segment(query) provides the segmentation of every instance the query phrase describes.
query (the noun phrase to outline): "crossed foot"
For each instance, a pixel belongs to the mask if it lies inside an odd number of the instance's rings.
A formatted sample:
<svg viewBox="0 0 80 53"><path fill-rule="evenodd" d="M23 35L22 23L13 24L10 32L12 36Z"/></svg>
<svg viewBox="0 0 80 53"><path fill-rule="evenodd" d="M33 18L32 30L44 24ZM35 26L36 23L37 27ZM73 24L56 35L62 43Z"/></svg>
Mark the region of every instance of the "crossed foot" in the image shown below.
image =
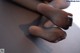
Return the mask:
<svg viewBox="0 0 80 53"><path fill-rule="evenodd" d="M48 17L46 18L50 20L43 25L45 28L38 26L30 26L29 31L29 32L35 36L40 37L50 42L53 42L54 43L62 40L66 38L66 32L61 29L68 29L72 24L72 17L71 19L72 15L72 14L66 12L61 10L62 9L57 9L47 4L44 4L42 3L38 5L37 9L40 13L46 17ZM50 28L46 28L47 26L52 27ZM55 28L55 26L56 26L56 27Z"/></svg>

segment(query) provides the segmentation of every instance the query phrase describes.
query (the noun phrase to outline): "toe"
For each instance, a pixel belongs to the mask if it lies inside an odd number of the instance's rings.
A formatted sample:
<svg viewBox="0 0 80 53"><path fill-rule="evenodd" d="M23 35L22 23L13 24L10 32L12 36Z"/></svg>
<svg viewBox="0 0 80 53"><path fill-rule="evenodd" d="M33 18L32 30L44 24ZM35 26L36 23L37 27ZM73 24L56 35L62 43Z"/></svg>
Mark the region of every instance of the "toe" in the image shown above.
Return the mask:
<svg viewBox="0 0 80 53"><path fill-rule="evenodd" d="M29 28L29 32L35 36L39 37L48 41L51 42L55 43L56 41L60 41L64 39L65 39L66 35L66 33L62 30L59 28L55 27L50 29L46 29L36 26L32 26Z"/></svg>

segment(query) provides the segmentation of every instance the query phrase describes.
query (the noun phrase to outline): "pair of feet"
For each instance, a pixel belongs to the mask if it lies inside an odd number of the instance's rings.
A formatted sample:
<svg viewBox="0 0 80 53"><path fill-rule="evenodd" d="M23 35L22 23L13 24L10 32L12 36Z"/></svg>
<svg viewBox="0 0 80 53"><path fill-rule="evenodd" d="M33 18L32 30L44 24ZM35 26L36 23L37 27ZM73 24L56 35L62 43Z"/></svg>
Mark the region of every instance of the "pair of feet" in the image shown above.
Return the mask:
<svg viewBox="0 0 80 53"><path fill-rule="evenodd" d="M46 22L44 22L46 23L42 26L47 27L49 28L45 28L38 26L30 26L29 31L29 32L35 36L42 38L50 42L53 42L54 43L62 40L66 38L66 32L61 29L68 29L72 24L72 17L71 19L72 15L72 14L66 12L59 9L53 7L47 4L46 4L43 3L39 4L37 8L38 12L39 12L43 15L48 19L50 20ZM55 26L56 26L56 27L55 28Z"/></svg>

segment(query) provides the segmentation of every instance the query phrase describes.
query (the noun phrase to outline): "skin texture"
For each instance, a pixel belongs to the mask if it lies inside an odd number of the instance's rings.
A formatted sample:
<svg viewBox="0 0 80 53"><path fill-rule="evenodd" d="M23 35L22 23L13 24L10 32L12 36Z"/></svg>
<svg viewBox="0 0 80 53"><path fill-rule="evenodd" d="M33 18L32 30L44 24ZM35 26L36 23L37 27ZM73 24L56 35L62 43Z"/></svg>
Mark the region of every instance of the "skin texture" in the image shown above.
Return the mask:
<svg viewBox="0 0 80 53"><path fill-rule="evenodd" d="M71 4L69 2L65 2L68 0L13 0L13 1L18 3L22 5L31 9L37 11L37 8L38 4L43 3L40 1L46 1L52 3L52 7L53 6L59 9L61 8L62 9L66 8Z"/></svg>
<svg viewBox="0 0 80 53"><path fill-rule="evenodd" d="M36 26L31 26L29 29L32 34L35 34L33 35L44 39L50 42L51 42L55 43L64 39L65 39L66 35L66 33L61 29L57 27L53 27L53 28L46 29Z"/></svg>
<svg viewBox="0 0 80 53"><path fill-rule="evenodd" d="M40 12L44 15L50 20L52 21L52 23L54 23L56 25L64 29L68 29L70 24L71 25L71 22L70 22L71 21L70 18L68 16L72 16L72 14L68 13L59 9L57 9L49 5L43 3L38 5L38 11ZM45 9L47 9L45 10ZM70 21L69 20L70 20Z"/></svg>
<svg viewBox="0 0 80 53"><path fill-rule="evenodd" d="M68 0L54 0L54 2L52 2L54 7L58 8L59 9L63 9L67 8L70 4L70 2L65 2Z"/></svg>
<svg viewBox="0 0 80 53"><path fill-rule="evenodd" d="M40 0L13 0L13 2L16 2L24 6L29 8L30 9L35 10L33 11L37 11L37 5L43 2L39 1Z"/></svg>
<svg viewBox="0 0 80 53"><path fill-rule="evenodd" d="M13 1L18 3L33 10L36 11L38 11L40 13L48 19L50 20L48 21L46 21L43 26L45 26L45 28L44 28L40 26L30 26L29 31L29 32L35 36L42 38L50 42L56 43L57 42L62 40L66 38L66 32L61 29L61 28L68 29L69 27L70 25L71 27L71 21L70 23L71 19L68 18L68 15L72 16L72 14L66 12L61 10L62 9L67 8L69 5L70 4L65 1L67 0L53 0L53 1L53 4L52 5L46 4L39 0L13 0ZM46 0L44 1L51 2L52 0ZM54 27L57 25L59 27ZM52 28L49 28L50 27Z"/></svg>

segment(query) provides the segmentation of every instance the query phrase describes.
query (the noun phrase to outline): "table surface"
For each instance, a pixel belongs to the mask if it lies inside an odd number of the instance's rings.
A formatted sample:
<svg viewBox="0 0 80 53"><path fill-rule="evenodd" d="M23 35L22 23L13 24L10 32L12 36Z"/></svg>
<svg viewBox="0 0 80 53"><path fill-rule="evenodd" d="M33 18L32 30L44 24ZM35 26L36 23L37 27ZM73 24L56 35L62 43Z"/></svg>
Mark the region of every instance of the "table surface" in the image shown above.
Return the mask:
<svg viewBox="0 0 80 53"><path fill-rule="evenodd" d="M26 10L26 9L20 7L10 3L6 2L0 0L0 48L4 48L5 49L5 53L80 53L80 28L73 23L73 25L70 29L66 31L67 33L67 38L65 40L61 41L58 43L51 43L39 38L35 38L28 35L27 35L26 31L27 33L26 28L27 30L27 24L31 22L27 20L32 20L33 22L32 18L38 17L38 15ZM33 16L30 15L32 14Z"/></svg>

